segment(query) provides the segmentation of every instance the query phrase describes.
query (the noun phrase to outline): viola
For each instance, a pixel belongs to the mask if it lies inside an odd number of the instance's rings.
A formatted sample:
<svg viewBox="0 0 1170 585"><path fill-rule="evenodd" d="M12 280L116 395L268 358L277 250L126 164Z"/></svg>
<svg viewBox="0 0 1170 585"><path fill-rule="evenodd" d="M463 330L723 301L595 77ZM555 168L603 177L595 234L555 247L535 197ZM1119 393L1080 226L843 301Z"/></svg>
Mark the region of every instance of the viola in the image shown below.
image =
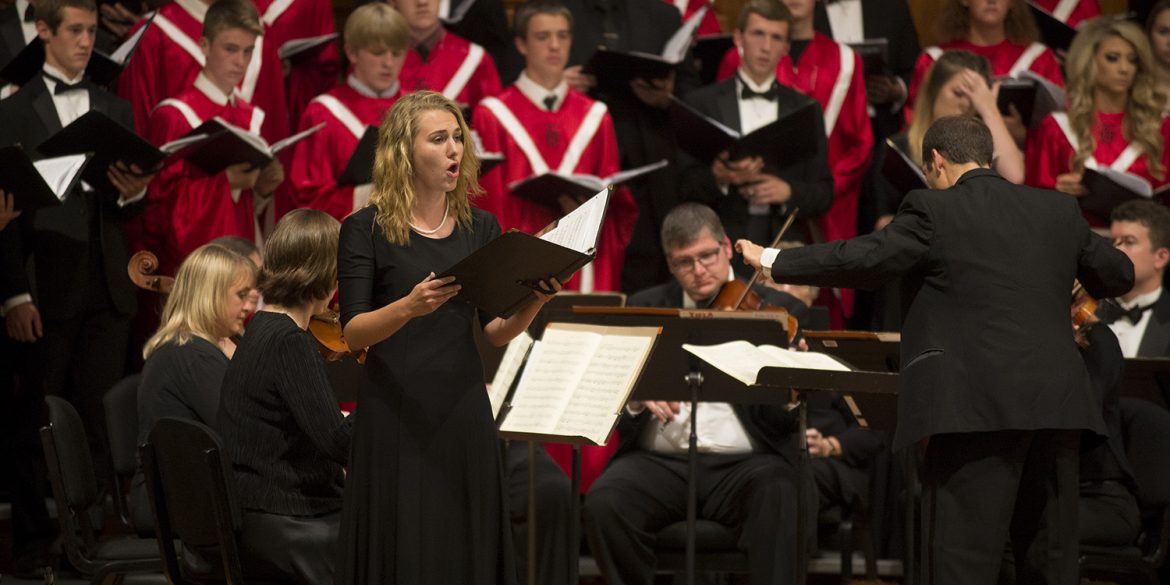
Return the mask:
<svg viewBox="0 0 1170 585"><path fill-rule="evenodd" d="M736 311L787 311L783 307L769 306L763 298L751 288L760 280L762 269L757 269L751 279L746 283L736 279L726 282L709 306L713 309ZM794 208L772 242L771 247L777 246L785 233L793 223L799 208ZM786 327L788 338L790 342L794 340L798 325L796 319L789 314L786 321Z"/></svg>
<svg viewBox="0 0 1170 585"><path fill-rule="evenodd" d="M132 255L127 265L127 269L130 280L138 287L165 295L170 293L174 283L175 277L156 275L159 265L158 257L150 251L142 250Z"/></svg>
<svg viewBox="0 0 1170 585"><path fill-rule="evenodd" d="M1086 347L1088 343L1084 330L1086 326L1097 321L1095 314L1097 307L1097 302L1084 288L1079 281L1074 281L1071 297L1071 315L1074 332L1074 339L1081 347Z"/></svg>
<svg viewBox="0 0 1170 585"><path fill-rule="evenodd" d="M318 342L319 350L323 357L328 361L339 361L349 354L359 363L364 363L366 356L366 349L351 350L344 338L343 330L337 310L333 308L311 317L308 328Z"/></svg>

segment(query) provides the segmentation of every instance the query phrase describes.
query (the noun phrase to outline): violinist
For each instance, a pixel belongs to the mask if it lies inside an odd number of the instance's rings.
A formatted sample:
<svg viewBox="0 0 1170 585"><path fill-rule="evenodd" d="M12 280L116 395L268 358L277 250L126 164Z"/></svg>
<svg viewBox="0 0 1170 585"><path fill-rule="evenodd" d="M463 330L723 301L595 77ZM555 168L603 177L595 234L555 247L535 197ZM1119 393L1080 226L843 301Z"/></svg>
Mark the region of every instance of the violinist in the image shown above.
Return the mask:
<svg viewBox="0 0 1170 585"><path fill-rule="evenodd" d="M698 407L699 513L732 529L748 556L752 583L776 584L793 582L796 559L795 415L782 406L751 407L705 401ZM608 583L651 584L655 574L654 539L659 529L685 518L689 405L672 402L630 402L619 423L618 434L622 439L612 461L585 496L586 535ZM684 202L665 216L660 236L673 280L631 295L628 305L655 307L704 307L732 278L730 242L714 210L698 204ZM769 301L803 315L802 303L788 294L758 286L756 292ZM815 514L815 500L807 508Z"/></svg>
<svg viewBox="0 0 1170 585"><path fill-rule="evenodd" d="M1114 245L1128 256L1134 267L1134 287L1120 297L1098 302L1097 317L1109 326L1117 336L1125 357L1170 357L1170 298L1163 294L1163 279L1167 264L1170 260L1170 210L1158 202L1135 200L1119 206L1112 211L1110 230Z"/></svg>

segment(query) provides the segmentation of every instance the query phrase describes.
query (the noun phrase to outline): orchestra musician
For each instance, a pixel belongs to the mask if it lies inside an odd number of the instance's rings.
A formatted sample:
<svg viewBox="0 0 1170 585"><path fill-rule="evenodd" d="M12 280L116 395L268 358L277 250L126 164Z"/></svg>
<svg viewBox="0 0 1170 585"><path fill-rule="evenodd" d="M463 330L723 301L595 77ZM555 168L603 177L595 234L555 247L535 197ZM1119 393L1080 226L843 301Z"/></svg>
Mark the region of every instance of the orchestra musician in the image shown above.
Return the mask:
<svg viewBox="0 0 1170 585"><path fill-rule="evenodd" d="M1118 338L1124 357L1170 357L1170 297L1163 294L1164 273L1170 258L1170 211L1164 204L1153 201L1133 200L1116 207L1111 215L1110 233L1115 246L1128 256L1134 267L1134 287L1116 298L1098 303L1097 317L1108 326Z"/></svg>
<svg viewBox="0 0 1170 585"><path fill-rule="evenodd" d="M245 320L256 308L250 297L255 284L256 266L248 258L217 244L212 243L199 247L181 265L164 306L160 327L143 347L144 365L138 393L138 444L145 443L155 423L162 417L171 416L192 420L214 427L220 401L220 391L225 371L236 347L229 338L243 334ZM154 523L141 468L132 479L129 504L131 521L140 535L153 536Z"/></svg>
<svg viewBox="0 0 1170 585"><path fill-rule="evenodd" d="M461 287L452 277L436 278L435 273L457 262L501 233L492 215L471 206L470 198L478 192L478 160L459 106L436 92L420 91L406 95L392 106L380 129L371 204L346 218L342 228L339 256L341 319L349 346L368 348L345 492L337 583L511 583L516 576L496 431L471 326L480 326L488 342L500 347L524 330L551 295L535 291L531 302L508 319L490 317L467 304L451 302ZM558 291L561 285L551 278L541 284L544 291Z"/></svg>
<svg viewBox="0 0 1170 585"><path fill-rule="evenodd" d="M898 426L892 447L896 450L917 444L924 452L920 476L930 520L924 527L923 584L995 583L1009 540L1018 582L1076 583L1078 579L1076 530L1079 438L1083 430L1106 434L1099 405L1094 401L1086 370L1069 330L1069 289L1076 278L1095 299L1121 294L1133 287L1133 264L1120 252L1089 230L1074 200L1056 193L1012 185L990 168L994 144L985 123L969 116L937 119L923 139L924 170L933 189L910 192L892 222L879 232L849 240L776 252L744 240L737 242L746 262L779 282L828 286L872 287L900 275L909 283L902 346Z"/></svg>
<svg viewBox="0 0 1170 585"><path fill-rule="evenodd" d="M306 331L311 316L325 311L337 290L337 254L339 222L324 212L298 208L280 219L265 247L257 284L266 304L250 321L225 372L214 427L219 434L232 467L236 498L242 512L239 542L242 564L249 573L308 585L332 582L344 479L343 467L348 460L353 420L340 413L315 338Z"/></svg>

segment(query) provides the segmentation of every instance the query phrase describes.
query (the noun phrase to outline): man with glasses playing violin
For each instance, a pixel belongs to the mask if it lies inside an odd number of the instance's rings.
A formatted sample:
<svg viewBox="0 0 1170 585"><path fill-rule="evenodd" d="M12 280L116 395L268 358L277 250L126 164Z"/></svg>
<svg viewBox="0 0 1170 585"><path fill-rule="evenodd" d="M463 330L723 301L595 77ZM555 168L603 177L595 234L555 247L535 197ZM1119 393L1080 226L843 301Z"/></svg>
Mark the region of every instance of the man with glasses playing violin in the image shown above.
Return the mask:
<svg viewBox="0 0 1170 585"><path fill-rule="evenodd" d="M795 562L796 490L795 477L797 420L784 406L749 406L704 402L698 408L699 516L729 527L749 557L752 583L791 583ZM651 584L655 576L654 544L657 533L669 524L685 520L689 405L676 402L634 402L630 402L619 424L620 445L611 462L585 497L585 519L590 545L609 584ZM631 295L628 306L691 308L709 306L725 284L734 279L731 268L731 244L716 213L704 205L684 202L665 216L660 237L673 280ZM784 307L799 318L807 314L804 304L789 294L759 286L755 290L768 305ZM815 515L815 502L811 502L810 513Z"/></svg>

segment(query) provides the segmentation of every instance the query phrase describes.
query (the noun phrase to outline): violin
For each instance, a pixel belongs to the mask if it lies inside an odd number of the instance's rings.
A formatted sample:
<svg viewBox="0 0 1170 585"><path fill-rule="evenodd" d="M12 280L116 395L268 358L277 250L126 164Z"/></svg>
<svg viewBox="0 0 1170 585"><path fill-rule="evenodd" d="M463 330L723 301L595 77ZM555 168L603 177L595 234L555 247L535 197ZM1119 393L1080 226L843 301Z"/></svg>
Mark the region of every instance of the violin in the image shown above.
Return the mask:
<svg viewBox="0 0 1170 585"><path fill-rule="evenodd" d="M752 288L762 277L762 268L756 270L752 278L746 283L737 279L733 279L724 284L709 307L715 309L733 311L787 311L783 307L771 306L756 292ZM799 210L794 208L777 234L770 247L776 247L785 233L793 223ZM794 340L798 325L797 320L789 314L786 320L786 327L789 343Z"/></svg>
<svg viewBox="0 0 1170 585"><path fill-rule="evenodd" d="M328 361L339 361L349 354L360 364L364 364L366 357L366 349L351 350L344 338L343 331L338 312L334 307L324 312L311 317L308 328L317 340L320 353Z"/></svg>
<svg viewBox="0 0 1170 585"><path fill-rule="evenodd" d="M1084 330L1087 325L1097 322L1095 313L1097 309L1097 302L1084 288L1079 281L1074 281L1071 296L1071 315L1074 332L1074 340L1082 347L1087 347L1088 343Z"/></svg>
<svg viewBox="0 0 1170 585"><path fill-rule="evenodd" d="M175 277L156 275L159 265L158 257L150 251L142 250L133 254L128 262L127 269L130 280L138 287L165 295L169 294L174 284Z"/></svg>

